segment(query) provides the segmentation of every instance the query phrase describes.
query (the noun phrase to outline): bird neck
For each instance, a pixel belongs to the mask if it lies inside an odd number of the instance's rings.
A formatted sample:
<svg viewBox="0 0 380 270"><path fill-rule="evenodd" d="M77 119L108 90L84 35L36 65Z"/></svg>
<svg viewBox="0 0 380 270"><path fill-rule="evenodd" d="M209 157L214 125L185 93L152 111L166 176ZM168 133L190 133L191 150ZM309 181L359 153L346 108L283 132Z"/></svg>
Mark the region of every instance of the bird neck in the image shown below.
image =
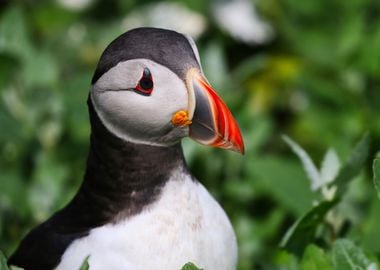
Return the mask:
<svg viewBox="0 0 380 270"><path fill-rule="evenodd" d="M91 127L91 134L90 147L84 181L77 195L74 199L69 207L81 208L85 216L90 217L96 220L84 220L84 223L93 223L86 226L92 226L96 223L104 224L110 222L115 222L124 217L133 215L140 212L143 208L156 200L159 196L163 186L169 179L175 169L179 169L187 172L182 150L180 143L167 147L163 147L131 143L117 137L108 130L102 123L96 113L90 99L88 103L90 113Z"/></svg>

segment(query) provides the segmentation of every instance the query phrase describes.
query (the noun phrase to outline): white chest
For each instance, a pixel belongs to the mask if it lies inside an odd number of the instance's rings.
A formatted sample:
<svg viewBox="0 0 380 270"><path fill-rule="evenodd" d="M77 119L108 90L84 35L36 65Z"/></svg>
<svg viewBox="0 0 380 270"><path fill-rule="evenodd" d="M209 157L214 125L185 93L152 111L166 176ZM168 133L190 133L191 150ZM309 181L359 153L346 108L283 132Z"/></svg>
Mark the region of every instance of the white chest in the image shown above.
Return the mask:
<svg viewBox="0 0 380 270"><path fill-rule="evenodd" d="M188 176L179 173L171 176L177 180L169 180L163 190L161 198L138 215L128 218L116 224L102 226L91 230L88 236L74 241L65 252L56 270L69 270L78 269L85 257L89 256L90 270L112 269L117 270L178 270L189 261L206 270L232 270L236 268L237 252L236 239L230 222L222 209L201 184L193 182Z"/></svg>

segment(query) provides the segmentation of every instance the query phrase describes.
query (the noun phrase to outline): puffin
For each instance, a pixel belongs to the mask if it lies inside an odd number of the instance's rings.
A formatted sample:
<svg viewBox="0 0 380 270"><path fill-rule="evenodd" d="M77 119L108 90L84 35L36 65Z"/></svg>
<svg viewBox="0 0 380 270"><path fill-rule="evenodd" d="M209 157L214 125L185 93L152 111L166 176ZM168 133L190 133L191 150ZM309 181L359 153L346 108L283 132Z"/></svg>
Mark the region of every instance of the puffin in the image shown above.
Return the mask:
<svg viewBox="0 0 380 270"><path fill-rule="evenodd" d="M87 102L91 128L89 149L83 181L77 193L69 203L46 221L29 232L9 259L7 263L29 270L77 270L87 258L90 270L163 270L179 270L190 261L204 270L234 270L237 264L237 240L232 226L224 210L200 182L191 175L185 161L180 141L187 136L202 144L244 153L244 144L238 124L225 104L206 79L201 67L199 54L194 42L190 37L172 30L153 28L136 28L122 34L109 44L101 55L92 79Z"/></svg>

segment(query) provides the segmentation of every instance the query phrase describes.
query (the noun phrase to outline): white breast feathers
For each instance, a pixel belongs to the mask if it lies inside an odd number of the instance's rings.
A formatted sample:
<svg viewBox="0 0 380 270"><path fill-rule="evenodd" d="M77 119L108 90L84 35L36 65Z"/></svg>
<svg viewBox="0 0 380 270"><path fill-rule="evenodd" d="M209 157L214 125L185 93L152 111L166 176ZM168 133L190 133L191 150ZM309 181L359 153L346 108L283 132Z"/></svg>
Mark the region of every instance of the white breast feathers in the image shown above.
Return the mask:
<svg viewBox="0 0 380 270"><path fill-rule="evenodd" d="M91 230L88 236L74 241L68 248L56 270L69 270L78 269L85 258L89 256L90 270L102 270L106 269L117 270L180 270L185 263L191 262L206 270L236 270L237 252L236 238L231 225L224 211L215 200L201 184L192 180L190 176L180 171L175 171L165 185L158 200L133 217L129 217L115 224L111 224L96 228Z"/></svg>

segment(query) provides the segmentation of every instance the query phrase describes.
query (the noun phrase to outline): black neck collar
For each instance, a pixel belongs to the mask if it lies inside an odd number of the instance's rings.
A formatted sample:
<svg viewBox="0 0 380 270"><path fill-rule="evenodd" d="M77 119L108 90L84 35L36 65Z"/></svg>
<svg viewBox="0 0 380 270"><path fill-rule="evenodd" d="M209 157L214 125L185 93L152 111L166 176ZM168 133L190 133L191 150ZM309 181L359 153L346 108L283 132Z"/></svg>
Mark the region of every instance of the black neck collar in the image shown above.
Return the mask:
<svg viewBox="0 0 380 270"><path fill-rule="evenodd" d="M109 132L103 125L97 115L89 98L88 103L92 130L90 148L83 184L74 198L65 208L58 212L45 222L30 232L10 259L8 263L17 265L29 270L46 270L55 268L58 264L62 255L70 244L76 239L86 236L90 230L108 223L114 223L123 218L134 215L140 212L147 206L159 198L163 186L169 179L172 172L177 169L187 172L180 143L170 147L161 147L133 144L118 138Z"/></svg>
<svg viewBox="0 0 380 270"><path fill-rule="evenodd" d="M182 150L180 143L167 147L152 146L127 142L117 137L104 127L94 108L90 97L88 103L91 125L91 139L86 171L83 183L78 193L68 207L62 211L73 212L76 217L81 217L79 226L94 227L110 222L115 222L124 217L139 213L143 208L157 199L163 186L168 180L174 169L181 169L187 172Z"/></svg>

